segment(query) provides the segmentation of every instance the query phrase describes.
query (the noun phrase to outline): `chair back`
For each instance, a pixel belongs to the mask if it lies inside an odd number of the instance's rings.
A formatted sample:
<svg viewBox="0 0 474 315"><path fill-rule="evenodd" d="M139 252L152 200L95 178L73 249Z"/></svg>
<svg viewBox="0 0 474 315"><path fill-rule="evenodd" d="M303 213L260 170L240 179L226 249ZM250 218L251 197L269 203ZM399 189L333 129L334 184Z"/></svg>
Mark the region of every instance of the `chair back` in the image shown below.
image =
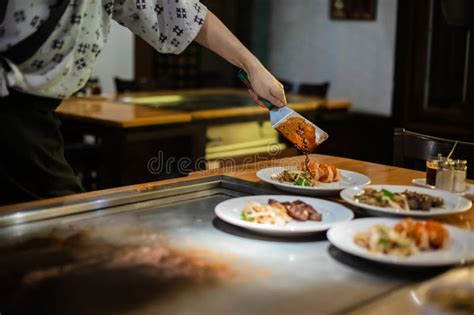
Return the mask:
<svg viewBox="0 0 474 315"><path fill-rule="evenodd" d="M284 87L285 93L291 93L308 95L315 96L323 98L327 98L328 90L329 92L330 82L326 81L321 83L316 84L291 82L284 80L279 79L280 83L282 83Z"/></svg>
<svg viewBox="0 0 474 315"><path fill-rule="evenodd" d="M426 160L430 158L435 157L440 153L446 157L457 142L457 144L451 158L456 159L468 160L468 178L474 178L474 143L441 138L417 133L401 129L396 129L394 133L394 140L393 161L395 166L409 168L424 171L426 168Z"/></svg>
<svg viewBox="0 0 474 315"><path fill-rule="evenodd" d="M167 85L163 84L157 80L146 78L141 78L129 80L127 79L123 79L118 77L114 77L115 85L117 93L140 92L153 91L164 89L170 89L173 88Z"/></svg>
<svg viewBox="0 0 474 315"><path fill-rule="evenodd" d="M300 84L298 90L298 94L302 94L321 97L323 98L327 98L328 91L330 86L330 82L321 82L323 83L313 84Z"/></svg>
<svg viewBox="0 0 474 315"><path fill-rule="evenodd" d="M120 77L115 77L114 79L116 91L118 93L137 92L141 91L141 90L138 83L134 80L130 80L119 78Z"/></svg>
<svg viewBox="0 0 474 315"><path fill-rule="evenodd" d="M279 82L283 84L285 92L288 93L297 93L294 90L294 84L288 81L283 80L279 80Z"/></svg>

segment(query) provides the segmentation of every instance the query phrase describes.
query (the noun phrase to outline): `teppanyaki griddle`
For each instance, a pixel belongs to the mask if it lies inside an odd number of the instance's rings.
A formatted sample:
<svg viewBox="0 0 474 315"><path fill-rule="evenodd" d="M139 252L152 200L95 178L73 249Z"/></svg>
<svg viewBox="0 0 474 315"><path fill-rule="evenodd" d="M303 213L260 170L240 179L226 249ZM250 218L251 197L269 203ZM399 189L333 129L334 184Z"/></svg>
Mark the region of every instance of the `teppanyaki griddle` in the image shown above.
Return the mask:
<svg viewBox="0 0 474 315"><path fill-rule="evenodd" d="M138 191L106 195L102 197L68 204L51 204L40 209L27 209L18 213L1 213L0 218L0 250L9 248L7 252L0 253L0 267L7 279L20 266L10 257L22 256L22 268L41 269L37 260L25 258L15 244L31 238L40 238L54 230L56 234L71 230L91 231L92 238L99 249L102 243L122 245L143 240L126 231L133 229L156 235L170 246L185 252L201 251L205 257L225 263L232 272L232 276L216 283L193 283L173 291L156 283L150 283L149 272L146 265L127 272L115 272L112 276L102 269L94 273L94 265L88 267L86 274L70 272L66 287L54 277L27 291L32 297L38 297L36 303L48 303L44 307L52 314L183 314L343 314L383 297L396 290L433 276L441 270L411 269L398 269L392 266L377 264L345 254L330 245L324 233L304 238L274 238L251 233L223 222L215 217L214 208L217 203L230 198L255 194L274 194L280 192L249 182L223 176L189 181ZM0 285L4 291L8 281ZM22 290L16 299L26 294ZM26 283L37 275L29 276Z"/></svg>

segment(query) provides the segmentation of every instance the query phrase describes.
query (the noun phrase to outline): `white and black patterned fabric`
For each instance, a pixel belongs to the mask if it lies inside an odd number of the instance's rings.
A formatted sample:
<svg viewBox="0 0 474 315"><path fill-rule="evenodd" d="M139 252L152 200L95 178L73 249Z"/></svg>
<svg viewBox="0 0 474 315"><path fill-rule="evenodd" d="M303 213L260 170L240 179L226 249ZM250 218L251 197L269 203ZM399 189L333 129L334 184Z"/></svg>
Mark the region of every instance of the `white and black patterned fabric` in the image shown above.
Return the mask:
<svg viewBox="0 0 474 315"><path fill-rule="evenodd" d="M30 94L55 98L66 98L82 87L87 82L97 58L106 42L112 18L145 40L158 51L164 53L179 54L192 42L202 26L208 9L197 0L70 0L69 6L52 34L37 52L30 58L21 64L17 64L5 59L8 66L0 65L0 96L7 96L9 87ZM50 10L56 5L57 0L10 0L6 9L4 21L0 26L0 52L5 51L30 35L48 18Z"/></svg>

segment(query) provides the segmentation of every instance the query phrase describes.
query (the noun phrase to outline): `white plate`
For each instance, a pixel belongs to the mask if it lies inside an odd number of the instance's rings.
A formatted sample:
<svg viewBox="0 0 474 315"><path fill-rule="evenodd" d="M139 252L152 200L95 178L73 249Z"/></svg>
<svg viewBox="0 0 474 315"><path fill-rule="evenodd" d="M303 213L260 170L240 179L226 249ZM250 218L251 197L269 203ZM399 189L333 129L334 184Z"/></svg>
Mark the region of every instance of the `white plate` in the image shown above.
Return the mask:
<svg viewBox="0 0 474 315"><path fill-rule="evenodd" d="M291 183L281 182L272 178L273 175L278 175L286 169L289 170L292 168L274 167L271 168L267 168L260 170L256 173L256 176L263 181L269 183L282 190L297 194L306 195L333 195L339 193L340 191L349 187L366 185L370 183L370 178L362 174L346 170L340 170L341 174L341 178L338 182L332 183L322 183L316 187L298 186Z"/></svg>
<svg viewBox="0 0 474 315"><path fill-rule="evenodd" d="M282 236L293 236L309 234L324 231L338 223L352 220L354 216L353 212L347 208L337 203L324 200L306 197L291 196L285 195L256 195L230 199L220 203L215 208L215 213L221 219L229 223L252 231L264 234ZM249 202L253 201L263 204L267 204L269 199L274 199L282 202L300 200L314 207L316 211L322 214L322 221L307 221L303 222L294 220L284 225L263 224L252 222L248 222L241 219L241 215L242 211Z"/></svg>
<svg viewBox="0 0 474 315"><path fill-rule="evenodd" d="M366 231L376 224L383 224L392 226L401 221L400 219L386 218L365 218L339 224L330 229L327 233L327 238L333 245L341 250L363 258L379 262L407 266L444 266L467 262L474 260L474 251L472 251L472 245L474 242L474 233L466 230L448 225L445 225L450 235L450 240L447 248L434 251L419 252L409 257L399 257L390 255L375 253L371 253L366 249L355 244L353 240L354 236L357 232Z"/></svg>
<svg viewBox="0 0 474 315"><path fill-rule="evenodd" d="M426 183L426 179L424 178L416 178L418 179L413 179L412 182L414 185L422 187L431 189L435 189L435 187L430 185L427 185ZM462 192L457 193L455 194L463 195L474 194L474 185L472 184L466 183L466 190Z"/></svg>
<svg viewBox="0 0 474 315"><path fill-rule="evenodd" d="M363 187L355 187L346 189L341 192L340 195L343 200L368 212L375 215L382 215L387 214L394 215L418 217L426 217L459 213L467 211L472 207L472 202L464 197L448 192L440 190L435 190L411 186L381 185L370 185ZM414 210L405 211L387 207L387 208L369 205L354 200L354 196L362 192L364 188L372 188L377 190L386 189L392 192L402 192L406 190L414 191L420 193L430 194L430 195L443 198L444 202L444 208L432 208L428 211Z"/></svg>

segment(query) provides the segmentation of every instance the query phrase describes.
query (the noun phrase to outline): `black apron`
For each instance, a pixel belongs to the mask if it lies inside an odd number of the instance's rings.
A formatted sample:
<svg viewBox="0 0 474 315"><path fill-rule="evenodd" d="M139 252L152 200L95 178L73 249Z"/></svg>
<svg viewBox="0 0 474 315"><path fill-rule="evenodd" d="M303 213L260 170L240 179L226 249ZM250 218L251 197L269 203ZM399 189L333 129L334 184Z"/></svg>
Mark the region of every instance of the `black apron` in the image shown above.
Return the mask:
<svg viewBox="0 0 474 315"><path fill-rule="evenodd" d="M9 89L9 96L0 98L0 145L1 149L0 160L0 204L15 203L84 192L79 179L64 158L64 151L63 140L60 130L60 122L56 115L55 110L62 101L58 99L36 96ZM69 0L60 0L56 6L50 12L48 19L39 27L37 31L6 51L0 53L3 66L7 72L8 66L4 61L5 57L15 64L20 64L31 58L34 54L46 41L53 31L69 5ZM8 1L0 0L0 24L3 19Z"/></svg>

